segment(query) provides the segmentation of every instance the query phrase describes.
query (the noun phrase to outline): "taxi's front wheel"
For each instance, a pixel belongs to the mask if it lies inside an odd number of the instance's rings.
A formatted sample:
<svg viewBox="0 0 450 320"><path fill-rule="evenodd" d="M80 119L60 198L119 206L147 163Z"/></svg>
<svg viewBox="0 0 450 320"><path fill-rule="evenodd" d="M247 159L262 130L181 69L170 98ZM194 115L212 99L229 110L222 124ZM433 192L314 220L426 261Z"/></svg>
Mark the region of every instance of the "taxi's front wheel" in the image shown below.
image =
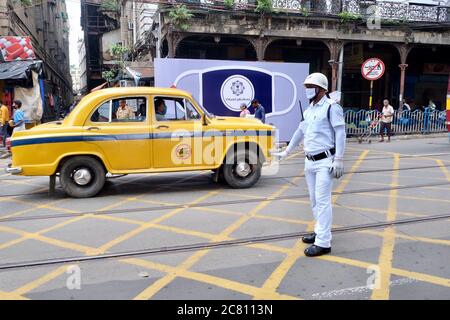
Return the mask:
<svg viewBox="0 0 450 320"><path fill-rule="evenodd" d="M259 180L261 176L262 164L256 153L250 150L241 150L243 151L238 151L234 158L233 164L224 164L223 169L223 175L226 182L233 188L238 189L242 189L249 188L256 184Z"/></svg>
<svg viewBox="0 0 450 320"><path fill-rule="evenodd" d="M61 185L66 194L75 198L86 198L95 196L101 191L104 186L106 178L106 173L102 164L97 160L95 158L83 156L71 158L64 162L60 171L60 179Z"/></svg>

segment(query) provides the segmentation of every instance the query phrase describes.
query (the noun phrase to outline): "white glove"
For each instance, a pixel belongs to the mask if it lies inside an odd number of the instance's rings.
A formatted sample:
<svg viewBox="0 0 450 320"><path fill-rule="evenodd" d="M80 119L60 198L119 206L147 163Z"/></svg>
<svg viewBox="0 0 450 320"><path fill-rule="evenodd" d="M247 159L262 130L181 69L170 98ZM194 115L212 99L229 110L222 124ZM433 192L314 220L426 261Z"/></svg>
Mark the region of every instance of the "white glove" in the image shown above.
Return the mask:
<svg viewBox="0 0 450 320"><path fill-rule="evenodd" d="M285 151L281 151L283 152L273 152L271 153L273 157L274 156L279 161L284 160L288 155L289 154Z"/></svg>
<svg viewBox="0 0 450 320"><path fill-rule="evenodd" d="M342 177L344 173L344 164L343 159L339 159L335 158L333 161L332 165L329 170L330 172L330 174L332 174L334 178L338 179Z"/></svg>

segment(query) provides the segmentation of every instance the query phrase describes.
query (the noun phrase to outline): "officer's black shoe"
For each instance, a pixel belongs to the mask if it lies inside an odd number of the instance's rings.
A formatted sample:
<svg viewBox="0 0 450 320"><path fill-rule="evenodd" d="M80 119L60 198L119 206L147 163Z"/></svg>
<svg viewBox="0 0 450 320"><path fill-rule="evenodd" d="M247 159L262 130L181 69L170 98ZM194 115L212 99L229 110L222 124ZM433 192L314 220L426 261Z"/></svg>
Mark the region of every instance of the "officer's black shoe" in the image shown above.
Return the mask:
<svg viewBox="0 0 450 320"><path fill-rule="evenodd" d="M324 248L319 246L313 245L311 247L307 248L304 252L307 257L314 257L319 256L330 253L331 252L331 248Z"/></svg>
<svg viewBox="0 0 450 320"><path fill-rule="evenodd" d="M304 243L309 244L313 244L315 241L316 235L314 232L313 234L306 236L303 237L302 240Z"/></svg>

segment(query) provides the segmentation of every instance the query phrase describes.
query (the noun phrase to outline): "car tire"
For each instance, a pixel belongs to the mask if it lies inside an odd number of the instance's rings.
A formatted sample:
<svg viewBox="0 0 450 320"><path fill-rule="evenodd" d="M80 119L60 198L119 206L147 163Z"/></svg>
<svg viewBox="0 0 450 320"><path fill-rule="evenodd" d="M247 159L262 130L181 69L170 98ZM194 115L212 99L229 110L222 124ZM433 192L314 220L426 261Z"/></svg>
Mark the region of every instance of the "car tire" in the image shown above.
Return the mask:
<svg viewBox="0 0 450 320"><path fill-rule="evenodd" d="M262 168L262 164L260 160L255 152L251 150L239 150L234 157L234 164L224 164L223 169L223 177L229 186L235 189L244 189L249 188L255 185L259 180L261 176ZM240 165L244 165L244 167L239 167Z"/></svg>
<svg viewBox="0 0 450 320"><path fill-rule="evenodd" d="M71 158L64 162L60 171L60 182L63 189L67 195L76 198L88 198L96 195L104 188L106 177L106 173L102 164L94 158L85 156L80 156Z"/></svg>

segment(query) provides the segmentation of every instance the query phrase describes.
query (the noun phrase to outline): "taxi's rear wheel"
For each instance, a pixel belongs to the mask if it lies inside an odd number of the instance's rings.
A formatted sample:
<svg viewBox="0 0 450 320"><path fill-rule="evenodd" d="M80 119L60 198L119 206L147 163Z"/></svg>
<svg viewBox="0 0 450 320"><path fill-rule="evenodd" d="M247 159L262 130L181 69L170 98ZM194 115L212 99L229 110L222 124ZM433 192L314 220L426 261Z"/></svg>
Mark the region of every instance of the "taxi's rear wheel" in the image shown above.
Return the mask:
<svg viewBox="0 0 450 320"><path fill-rule="evenodd" d="M256 184L259 180L261 176L262 164L260 160L254 152L250 150L241 150L243 151L238 151L234 158L234 164L224 164L223 169L223 173L225 181L233 188L238 189L242 189L249 188Z"/></svg>
<svg viewBox="0 0 450 320"><path fill-rule="evenodd" d="M71 158L64 162L60 171L60 179L61 185L66 194L75 198L86 198L95 196L101 191L104 186L106 178L106 173L102 164L97 160L91 157L82 156Z"/></svg>

